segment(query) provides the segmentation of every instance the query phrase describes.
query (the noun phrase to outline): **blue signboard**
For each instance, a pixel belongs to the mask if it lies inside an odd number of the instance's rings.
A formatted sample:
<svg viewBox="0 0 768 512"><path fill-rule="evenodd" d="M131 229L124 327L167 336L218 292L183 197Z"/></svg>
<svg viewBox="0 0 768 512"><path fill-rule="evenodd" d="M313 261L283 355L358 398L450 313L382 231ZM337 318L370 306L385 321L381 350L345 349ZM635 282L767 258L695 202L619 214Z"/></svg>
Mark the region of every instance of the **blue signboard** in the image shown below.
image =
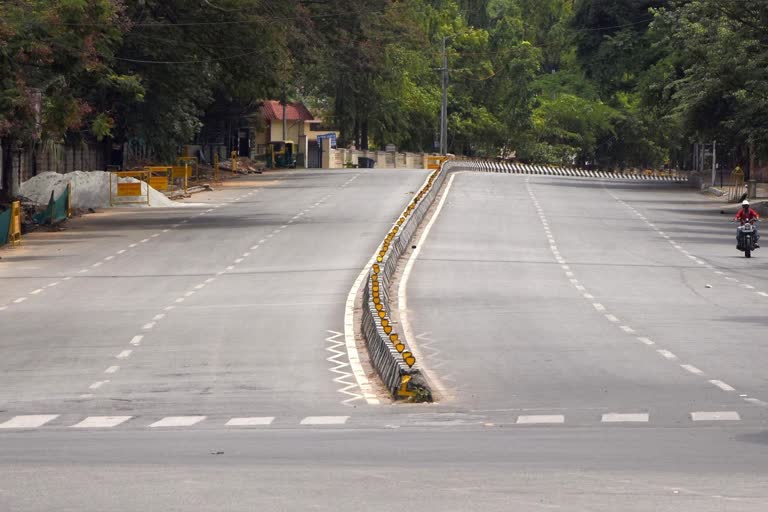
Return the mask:
<svg viewBox="0 0 768 512"><path fill-rule="evenodd" d="M330 147L334 149L337 147L336 133L326 133L328 134L318 135L317 138L318 144L322 145L322 141L327 139L330 140Z"/></svg>

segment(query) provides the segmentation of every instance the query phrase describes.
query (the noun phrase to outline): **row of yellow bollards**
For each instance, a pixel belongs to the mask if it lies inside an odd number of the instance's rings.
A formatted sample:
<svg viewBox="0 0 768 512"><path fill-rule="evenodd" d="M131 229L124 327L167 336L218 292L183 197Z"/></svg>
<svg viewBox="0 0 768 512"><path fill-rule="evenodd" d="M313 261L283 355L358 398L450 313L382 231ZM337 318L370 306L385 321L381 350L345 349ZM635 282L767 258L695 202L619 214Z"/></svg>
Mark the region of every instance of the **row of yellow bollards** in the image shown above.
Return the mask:
<svg viewBox="0 0 768 512"><path fill-rule="evenodd" d="M390 249L390 245L398 234L401 228L418 204L430 191L440 173L440 168L430 175L427 182L409 204L385 238L377 255L376 262L372 266L372 271L369 284L373 303L377 312L378 323L406 364L411 368L417 362L411 351L406 350L406 346L393 329L387 310L387 305L383 298L383 281L380 275L382 264Z"/></svg>

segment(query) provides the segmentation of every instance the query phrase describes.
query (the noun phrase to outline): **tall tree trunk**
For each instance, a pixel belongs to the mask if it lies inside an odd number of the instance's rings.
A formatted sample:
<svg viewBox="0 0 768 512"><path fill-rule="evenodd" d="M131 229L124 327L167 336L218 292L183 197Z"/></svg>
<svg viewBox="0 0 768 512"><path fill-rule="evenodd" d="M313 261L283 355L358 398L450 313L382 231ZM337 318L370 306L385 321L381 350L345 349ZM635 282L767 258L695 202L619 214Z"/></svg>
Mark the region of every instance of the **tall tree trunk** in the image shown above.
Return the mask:
<svg viewBox="0 0 768 512"><path fill-rule="evenodd" d="M369 150L368 139L368 121L367 117L362 120L361 127L361 149L365 150Z"/></svg>
<svg viewBox="0 0 768 512"><path fill-rule="evenodd" d="M0 163L0 167L2 170L2 186L0 189L0 201L5 203L10 202L12 195L12 190L13 156L12 147L15 145L13 139L9 137L3 137L0 141L0 145L2 148L2 160Z"/></svg>

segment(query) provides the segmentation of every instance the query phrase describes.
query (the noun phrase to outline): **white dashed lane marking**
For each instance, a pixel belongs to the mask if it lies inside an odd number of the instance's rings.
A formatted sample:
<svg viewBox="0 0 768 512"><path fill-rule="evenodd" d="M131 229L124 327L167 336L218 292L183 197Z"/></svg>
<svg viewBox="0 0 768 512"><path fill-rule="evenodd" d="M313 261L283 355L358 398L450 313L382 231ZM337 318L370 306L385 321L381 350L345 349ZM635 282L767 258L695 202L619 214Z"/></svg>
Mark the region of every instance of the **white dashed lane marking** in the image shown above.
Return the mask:
<svg viewBox="0 0 768 512"><path fill-rule="evenodd" d="M698 375L704 375L704 372L696 367L692 365L688 364L682 364L681 367L687 371L693 374Z"/></svg>
<svg viewBox="0 0 768 512"><path fill-rule="evenodd" d="M608 414L603 414L601 421L604 423L618 423L633 422L631 423L648 422L649 420L649 414L645 413L610 413Z"/></svg>
<svg viewBox="0 0 768 512"><path fill-rule="evenodd" d="M334 425L345 424L349 418L349 416L310 416L301 420L300 425Z"/></svg>
<svg viewBox="0 0 768 512"><path fill-rule="evenodd" d="M677 359L676 355L667 350L662 349L658 349L657 352L661 355L667 359L672 360Z"/></svg>
<svg viewBox="0 0 768 512"><path fill-rule="evenodd" d="M516 423L519 424L563 424L565 421L565 417L562 415L525 415L518 417Z"/></svg>
<svg viewBox="0 0 768 512"><path fill-rule="evenodd" d="M734 390L736 389L731 386L720 380L709 380L710 383L723 390L724 391L736 391Z"/></svg>
<svg viewBox="0 0 768 512"><path fill-rule="evenodd" d="M242 418L233 418L226 422L226 426L259 426L270 425L274 421L275 417L244 417Z"/></svg>
<svg viewBox="0 0 768 512"><path fill-rule="evenodd" d="M60 415L22 415L20 416L16 416L5 422L0 425L0 429L17 429L38 428L57 418Z"/></svg>
<svg viewBox="0 0 768 512"><path fill-rule="evenodd" d="M722 411L718 412L692 412L691 417L692 421L739 421L741 418L738 412L732 411Z"/></svg>
<svg viewBox="0 0 768 512"><path fill-rule="evenodd" d="M93 417L88 417L76 424L71 426L71 428L112 428L125 422L132 418L132 416L91 416Z"/></svg>
<svg viewBox="0 0 768 512"><path fill-rule="evenodd" d="M150 428L167 427L185 427L194 425L204 420L207 416L170 416L162 419L149 425Z"/></svg>

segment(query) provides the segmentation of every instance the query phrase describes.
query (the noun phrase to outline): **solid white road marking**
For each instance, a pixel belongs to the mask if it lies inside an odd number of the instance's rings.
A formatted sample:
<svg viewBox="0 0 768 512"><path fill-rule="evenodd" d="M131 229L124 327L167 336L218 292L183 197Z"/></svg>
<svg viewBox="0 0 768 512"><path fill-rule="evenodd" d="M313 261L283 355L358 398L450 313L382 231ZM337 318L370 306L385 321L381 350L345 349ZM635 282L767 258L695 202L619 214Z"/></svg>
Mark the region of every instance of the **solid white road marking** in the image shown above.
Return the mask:
<svg viewBox="0 0 768 512"><path fill-rule="evenodd" d="M212 278L214 277L210 278L209 278L204 281L206 283L210 283L214 281L215 281L216 278Z"/></svg>
<svg viewBox="0 0 768 512"><path fill-rule="evenodd" d="M664 357L670 360L677 359L677 356L670 352L666 350L660 349L658 349L657 352Z"/></svg>
<svg viewBox="0 0 768 512"><path fill-rule="evenodd" d="M724 391L735 391L735 388L720 380L709 380L710 383L723 390Z"/></svg>
<svg viewBox="0 0 768 512"><path fill-rule="evenodd" d="M11 429L34 428L40 427L57 418L60 415L20 415L12 418L1 424L0 425L0 429Z"/></svg>
<svg viewBox="0 0 768 512"><path fill-rule="evenodd" d="M118 366L114 365L107 368L104 372L104 373L109 374L113 374L117 372L119 370L120 366Z"/></svg>
<svg viewBox="0 0 768 512"><path fill-rule="evenodd" d="M128 350L124 350L117 355L115 357L119 359L124 359L130 357L133 351L129 349Z"/></svg>
<svg viewBox="0 0 768 512"><path fill-rule="evenodd" d="M601 421L604 423L637 422L649 422L649 414L645 413L609 413L607 414L603 414Z"/></svg>
<svg viewBox="0 0 768 512"><path fill-rule="evenodd" d="M150 428L165 427L185 427L194 425L204 420L207 416L169 416L171 417L166 417L149 425Z"/></svg>
<svg viewBox="0 0 768 512"><path fill-rule="evenodd" d="M154 238L160 236L160 233L156 233L152 235L151 234L151 238Z"/></svg>
<svg viewBox="0 0 768 512"><path fill-rule="evenodd" d="M203 288L205 287L205 283L201 284L199 284L194 287L194 289L198 290Z"/></svg>
<svg viewBox="0 0 768 512"><path fill-rule="evenodd" d="M692 421L738 421L741 419L739 414L734 411L722 411L718 412L692 412L691 417Z"/></svg>
<svg viewBox="0 0 768 512"><path fill-rule="evenodd" d="M130 342L131 345L138 346L141 342L143 338L143 335L135 335Z"/></svg>
<svg viewBox="0 0 768 512"><path fill-rule="evenodd" d="M184 294L186 296L184 297L189 297L193 295L194 295L195 292L193 291L189 291Z"/></svg>
<svg viewBox="0 0 768 512"><path fill-rule="evenodd" d="M274 421L274 417L244 417L242 418L233 418L229 420L226 424L228 426L257 426L270 425Z"/></svg>
<svg viewBox="0 0 768 512"><path fill-rule="evenodd" d="M526 415L518 417L516 423L519 424L563 424L565 420L564 415Z"/></svg>
<svg viewBox="0 0 768 512"><path fill-rule="evenodd" d="M36 295L42 292L44 290L42 289L37 289L30 292L30 295Z"/></svg>
<svg viewBox="0 0 768 512"><path fill-rule="evenodd" d="M310 416L301 420L300 425L338 425L345 424L349 418L349 416Z"/></svg>
<svg viewBox="0 0 768 512"><path fill-rule="evenodd" d="M125 422L132 418L132 416L92 416L84 419L80 422L70 427L71 428L112 428Z"/></svg>
<svg viewBox="0 0 768 512"><path fill-rule="evenodd" d="M60 282L56 281L58 282L53 282L47 285L47 287L54 287L60 284Z"/></svg>
<svg viewBox="0 0 768 512"><path fill-rule="evenodd" d="M22 297L14 300L13 302L17 304L21 303L27 300L27 298L26 297Z"/></svg>
<svg viewBox="0 0 768 512"><path fill-rule="evenodd" d="M692 365L686 364L681 364L680 366L687 371L693 374L698 375L703 375L704 373L703 371Z"/></svg>

